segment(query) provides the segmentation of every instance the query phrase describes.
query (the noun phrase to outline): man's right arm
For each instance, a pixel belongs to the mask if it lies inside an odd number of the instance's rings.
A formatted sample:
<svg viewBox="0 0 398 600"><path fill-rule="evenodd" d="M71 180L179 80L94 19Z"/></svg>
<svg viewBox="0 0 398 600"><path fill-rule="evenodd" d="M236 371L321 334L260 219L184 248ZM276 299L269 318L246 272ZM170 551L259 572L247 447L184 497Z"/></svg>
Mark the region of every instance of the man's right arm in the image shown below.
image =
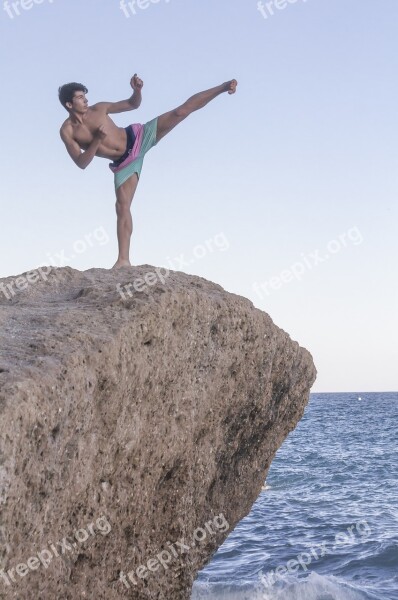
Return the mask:
<svg viewBox="0 0 398 600"><path fill-rule="evenodd" d="M98 149L102 141L106 135L101 126L94 136L94 139L86 150L82 153L80 146L73 138L71 132L64 128L61 128L60 133L61 139L62 139L71 158L79 168L84 169L89 165L95 156Z"/></svg>

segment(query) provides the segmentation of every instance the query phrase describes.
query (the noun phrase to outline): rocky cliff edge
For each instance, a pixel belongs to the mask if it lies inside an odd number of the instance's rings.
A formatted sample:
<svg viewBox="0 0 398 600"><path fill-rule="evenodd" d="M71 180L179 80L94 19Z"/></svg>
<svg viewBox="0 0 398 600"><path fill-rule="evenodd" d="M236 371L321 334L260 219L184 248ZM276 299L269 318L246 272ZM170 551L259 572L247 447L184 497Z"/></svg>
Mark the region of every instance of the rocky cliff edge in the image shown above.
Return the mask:
<svg viewBox="0 0 398 600"><path fill-rule="evenodd" d="M201 278L145 265L114 271L97 269L81 272L68 268L52 268L34 280L32 275L0 280L1 353L0 358L0 598L24 600L131 599L188 600L195 577L258 497L274 454L302 416L316 372L310 355L247 299L226 292L219 286Z"/></svg>

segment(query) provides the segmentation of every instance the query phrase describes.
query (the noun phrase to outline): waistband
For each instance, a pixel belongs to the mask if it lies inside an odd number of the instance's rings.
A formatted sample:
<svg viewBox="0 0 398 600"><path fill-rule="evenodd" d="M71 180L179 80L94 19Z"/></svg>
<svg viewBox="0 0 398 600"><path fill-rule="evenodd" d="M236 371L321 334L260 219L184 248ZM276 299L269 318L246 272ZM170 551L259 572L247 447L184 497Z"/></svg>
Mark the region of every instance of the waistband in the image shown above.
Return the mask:
<svg viewBox="0 0 398 600"><path fill-rule="evenodd" d="M133 148L135 141L136 137L133 130L133 128L131 125L125 128L125 129L127 136L127 141L126 150L124 154L117 160L111 163L110 167L117 168L124 161L125 161L130 154Z"/></svg>

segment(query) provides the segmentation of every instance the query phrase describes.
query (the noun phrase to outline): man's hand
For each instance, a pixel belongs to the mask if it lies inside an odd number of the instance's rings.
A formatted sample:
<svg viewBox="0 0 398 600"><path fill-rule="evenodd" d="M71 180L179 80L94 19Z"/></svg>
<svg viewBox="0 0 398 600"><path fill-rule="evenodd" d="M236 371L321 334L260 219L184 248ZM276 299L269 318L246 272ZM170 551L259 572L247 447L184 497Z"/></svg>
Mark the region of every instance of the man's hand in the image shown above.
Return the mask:
<svg viewBox="0 0 398 600"><path fill-rule="evenodd" d="M143 81L135 73L130 82L131 87L134 91L132 95L129 99L116 102L105 102L99 103L90 108L103 111L107 114L112 114L124 112L139 108L142 101L142 95L141 91L143 87ZM101 139L105 139L102 136Z"/></svg>
<svg viewBox="0 0 398 600"><path fill-rule="evenodd" d="M141 91L141 90L143 86L143 81L136 75L138 74L133 74L135 75L131 78L130 83L131 86L134 91Z"/></svg>
<svg viewBox="0 0 398 600"><path fill-rule="evenodd" d="M62 139L71 158L79 168L84 169L91 163L102 141L106 138L107 134L103 124L95 131L92 141L86 150L82 153L79 143L74 139L73 132L71 125L64 126L60 130L61 139Z"/></svg>
<svg viewBox="0 0 398 600"><path fill-rule="evenodd" d="M100 141L102 141L107 137L107 133L105 130L105 129L104 125L101 125L96 131L94 134L94 138Z"/></svg>

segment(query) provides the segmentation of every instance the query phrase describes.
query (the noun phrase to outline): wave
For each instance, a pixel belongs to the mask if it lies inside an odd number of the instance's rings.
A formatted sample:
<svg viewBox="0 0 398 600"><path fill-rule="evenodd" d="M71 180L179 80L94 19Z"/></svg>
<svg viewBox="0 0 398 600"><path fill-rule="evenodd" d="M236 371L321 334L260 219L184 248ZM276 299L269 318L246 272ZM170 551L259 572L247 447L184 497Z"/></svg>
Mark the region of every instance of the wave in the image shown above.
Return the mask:
<svg viewBox="0 0 398 600"><path fill-rule="evenodd" d="M214 583L196 583L190 600L388 600L368 590L356 589L346 582L333 576L327 576L311 573L305 578L293 578L289 581L284 581L281 585L277 584L270 589L255 587L249 585L235 586L227 586Z"/></svg>

